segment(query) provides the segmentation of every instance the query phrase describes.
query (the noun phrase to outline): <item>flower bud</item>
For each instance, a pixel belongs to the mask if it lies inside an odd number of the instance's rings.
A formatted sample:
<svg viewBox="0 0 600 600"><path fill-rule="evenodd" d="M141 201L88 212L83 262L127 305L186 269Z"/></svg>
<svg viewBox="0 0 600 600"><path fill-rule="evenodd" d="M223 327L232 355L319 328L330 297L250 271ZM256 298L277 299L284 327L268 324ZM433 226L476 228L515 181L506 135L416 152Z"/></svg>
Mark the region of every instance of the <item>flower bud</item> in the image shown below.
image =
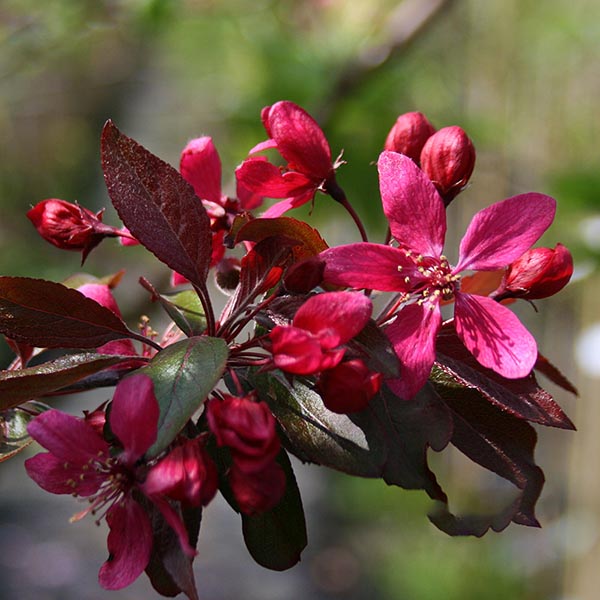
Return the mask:
<svg viewBox="0 0 600 600"><path fill-rule="evenodd" d="M471 141L462 128L455 126L451 126L439 130L428 139L420 154L421 168L434 184L442 197L446 206L450 203L453 198L466 186L473 171L476 157L475 149Z"/></svg>
<svg viewBox="0 0 600 600"><path fill-rule="evenodd" d="M275 419L266 403L254 401L253 395L242 397L225 396L222 401L214 400L207 404L207 416L209 425L217 440L218 446L229 446L234 463L238 469L246 473L252 473L261 470L274 460L280 449L280 442L276 429Z"/></svg>
<svg viewBox="0 0 600 600"><path fill-rule="evenodd" d="M422 149L426 142L435 132L435 128L421 112L409 112L399 116L388 134L383 149L404 154L412 159L415 163L419 164L420 157Z"/></svg>
<svg viewBox="0 0 600 600"><path fill-rule="evenodd" d="M194 506L207 505L215 495L218 487L218 475L216 466L203 447L198 439L188 439L176 447L164 458L149 471L143 486L144 493L149 496L157 494L163 494L188 506Z"/></svg>
<svg viewBox="0 0 600 600"><path fill-rule="evenodd" d="M102 211L96 214L78 205L58 199L48 199L40 202L27 212L27 216L36 228L42 238L61 249L78 251L82 251L84 260L88 253L106 237L114 237L118 235L117 230L101 223Z"/></svg>
<svg viewBox="0 0 600 600"><path fill-rule="evenodd" d="M381 373L372 373L362 360L356 359L341 363L332 369L323 372L318 383L318 387L325 406L331 411L343 414L357 412L366 408L373 396L379 391L382 380Z"/></svg>
<svg viewBox="0 0 600 600"><path fill-rule="evenodd" d="M496 293L496 298L523 298L531 300L544 298L553 295L562 289L569 281L573 272L573 261L569 250L561 244L557 244L555 248L533 248L526 252L517 260L510 265L500 286Z"/></svg>
<svg viewBox="0 0 600 600"><path fill-rule="evenodd" d="M285 492L286 479L284 471L279 464L274 461L258 472L247 473L237 467L235 462L229 473L229 483L239 508L243 514L252 515L264 512L276 506L281 500Z"/></svg>

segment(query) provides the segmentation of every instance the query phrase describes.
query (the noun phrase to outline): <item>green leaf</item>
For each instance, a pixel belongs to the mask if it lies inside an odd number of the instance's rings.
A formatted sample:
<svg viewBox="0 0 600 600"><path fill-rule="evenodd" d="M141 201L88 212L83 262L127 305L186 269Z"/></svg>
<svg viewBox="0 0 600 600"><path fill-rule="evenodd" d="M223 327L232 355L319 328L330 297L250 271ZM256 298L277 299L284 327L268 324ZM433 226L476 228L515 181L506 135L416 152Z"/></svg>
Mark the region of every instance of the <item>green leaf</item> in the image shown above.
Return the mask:
<svg viewBox="0 0 600 600"><path fill-rule="evenodd" d="M0 371L0 410L11 408L29 400L35 399L72 385L88 377L112 366L131 361L137 357L110 355L102 355L90 352L67 355L39 365L18 370Z"/></svg>
<svg viewBox="0 0 600 600"><path fill-rule="evenodd" d="M161 294L158 299L165 310L175 323L188 337L200 335L206 330L206 320L203 307L197 293L193 290L185 290L174 294Z"/></svg>
<svg viewBox="0 0 600 600"><path fill-rule="evenodd" d="M252 516L242 515L242 529L245 542L249 552L256 562L262 566L273 570L282 571L290 568L300 561L300 556L307 544L307 536L305 518L301 498L292 467L286 452L282 450L277 457L277 461L282 467L286 475L286 491L281 501L271 510Z"/></svg>
<svg viewBox="0 0 600 600"><path fill-rule="evenodd" d="M170 444L191 417L201 406L224 372L228 355L228 350L225 341L219 338L203 336L190 338L167 347L156 355L148 366L140 370L151 377L154 383L154 391L160 407L157 439L145 455L150 458L156 456Z"/></svg>

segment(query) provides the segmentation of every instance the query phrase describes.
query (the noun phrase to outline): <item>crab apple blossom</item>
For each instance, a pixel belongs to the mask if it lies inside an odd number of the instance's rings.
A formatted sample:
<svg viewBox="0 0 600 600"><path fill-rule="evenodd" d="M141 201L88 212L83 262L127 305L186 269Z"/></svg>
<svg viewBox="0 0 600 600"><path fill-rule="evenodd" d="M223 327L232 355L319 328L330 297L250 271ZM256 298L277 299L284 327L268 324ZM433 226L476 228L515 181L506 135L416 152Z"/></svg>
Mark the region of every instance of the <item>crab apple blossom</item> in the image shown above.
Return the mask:
<svg viewBox="0 0 600 600"><path fill-rule="evenodd" d="M249 155L275 147L288 163L282 171L263 157L256 157L245 160L236 170L237 184L256 194L274 198L286 198L281 202L277 203L264 213L264 217L277 217L291 209L302 205L312 200L317 190L326 190L328 186L335 186L335 166L332 162L331 150L323 132L315 120L305 111L293 102L281 101L263 109L261 117L269 139L259 144L249 151Z"/></svg>
<svg viewBox="0 0 600 600"><path fill-rule="evenodd" d="M563 288L569 281L573 273L573 259L568 249L561 244L557 244L554 249L548 248L534 248L529 250L510 265L495 295L495 299L512 298L522 298L530 300L546 298L555 294Z"/></svg>
<svg viewBox="0 0 600 600"><path fill-rule="evenodd" d="M432 181L447 206L454 198L467 184L474 169L476 157L475 149L471 141L463 129L457 126L450 126L439 130L428 138L421 151L420 160L421 167L425 173Z"/></svg>
<svg viewBox="0 0 600 600"><path fill-rule="evenodd" d="M372 313L372 302L361 293L343 292L329 292L310 297L297 311L290 326L278 325L270 332L271 350L275 367L292 374L311 374L332 368L342 361L345 351L344 345L360 332L366 325Z"/></svg>
<svg viewBox="0 0 600 600"><path fill-rule="evenodd" d="M235 462L229 471L228 478L229 483L239 509L242 513L250 516L265 512L276 506L281 500L285 492L286 480L284 471L277 462L273 461L266 465L259 471L247 473Z"/></svg>
<svg viewBox="0 0 600 600"><path fill-rule="evenodd" d="M407 302L385 329L402 364L402 378L388 381L390 386L400 397L412 398L426 382L435 358L435 340L442 321L440 301L455 300L455 327L460 338L479 363L508 378L520 378L529 374L537 359L536 341L510 310L488 297L464 293L460 289L460 272L467 270L495 270L513 262L534 244L554 220L555 202L551 197L536 193L522 194L492 205L476 214L461 242L458 263L452 267L442 252L446 230L446 217L444 203L430 180L408 157L392 152L383 152L378 162L381 195L384 209L393 236L400 245L396 248L370 243L364 250L369 259L356 260L363 252L363 243L330 248L321 254L326 263L324 278L334 284L404 293ZM407 258L413 262L413 268L406 268Z"/></svg>
<svg viewBox="0 0 600 600"><path fill-rule="evenodd" d="M165 519L177 533L182 549L192 557L196 552L189 544L185 527L179 516L164 497L155 493L155 488L145 493L144 485L149 467L142 460L145 453L156 440L159 409L153 390L152 380L144 375L133 375L122 380L115 390L109 417L110 429L120 444L113 446L104 439L92 422L53 409L41 414L29 424L28 431L32 438L49 450L26 460L25 467L30 477L45 490L57 494L70 494L87 500L89 506L72 518L77 521L88 513L105 517L110 529L108 540L109 558L100 569L99 582L105 589L118 589L128 586L141 574L148 564L152 548L152 530L149 518L144 508L135 498L134 492L142 493L159 508Z"/></svg>
<svg viewBox="0 0 600 600"><path fill-rule="evenodd" d="M384 149L388 151L392 151L407 155L416 163L420 164L420 157L422 149L426 142L435 132L435 128L423 114L419 112L408 112L399 116L389 132L385 141Z"/></svg>

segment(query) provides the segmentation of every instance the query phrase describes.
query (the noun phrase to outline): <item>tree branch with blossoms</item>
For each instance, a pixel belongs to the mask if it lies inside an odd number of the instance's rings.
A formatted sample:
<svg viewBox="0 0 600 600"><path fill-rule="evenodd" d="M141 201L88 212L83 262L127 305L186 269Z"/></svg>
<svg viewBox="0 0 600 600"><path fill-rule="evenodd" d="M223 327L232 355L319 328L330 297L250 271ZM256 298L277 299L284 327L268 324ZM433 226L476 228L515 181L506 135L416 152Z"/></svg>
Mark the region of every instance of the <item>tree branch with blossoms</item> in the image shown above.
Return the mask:
<svg viewBox="0 0 600 600"><path fill-rule="evenodd" d="M219 491L242 520L243 538L252 557L263 567L281 571L296 565L307 542L305 519L290 456L356 476L382 479L390 485L422 490L435 502L429 519L449 535L482 535L491 528L499 532L511 523L539 527L535 509L545 477L533 458L537 435L530 423L573 430L572 422L537 380L536 370L573 393L577 390L538 349L535 339L511 309L512 302L538 300L561 291L574 271L571 256L565 246L532 247L553 223L556 201L533 191L497 202L475 214L460 244L455 266L445 256L446 208L467 184L475 166L475 146L459 126L437 129L420 112L401 115L391 129L377 162L380 193L390 232L381 243L369 242L365 227L336 180L337 162L318 123L296 103L280 101L262 111L267 140L256 145L236 170L236 199L221 191L221 161L211 137L189 141L177 171L108 122L101 136L102 163L108 194L123 224L112 226L81 206L54 198L40 202L26 214L42 237L58 248L81 252L83 259L107 237L142 246L171 271L171 289L160 290L144 276L139 279L142 294L164 311L168 325L158 334L142 316L138 332L124 323L114 292L123 276L77 274L59 283L22 277L0 277L0 329L16 354L13 363L0 374L0 403L5 433L1 459L13 457L34 440L47 450L25 460L26 473L48 493L73 495L86 505L71 520L91 516L108 524L108 558L99 571L99 582L105 589L125 588L145 572L160 595L198 598L192 565L203 509ZM514 484L520 495L496 514L456 515L428 463L428 451L439 452L451 444L477 464ZM345 208L361 233L362 242L330 247L315 227L286 214L300 205L329 199ZM75 417L48 406L56 396L112 385L115 393L95 410ZM215 314L208 283L210 275L227 299L221 314ZM278 167L258 152L276 149L286 163ZM261 214L257 212L268 197L279 200Z"/></svg>

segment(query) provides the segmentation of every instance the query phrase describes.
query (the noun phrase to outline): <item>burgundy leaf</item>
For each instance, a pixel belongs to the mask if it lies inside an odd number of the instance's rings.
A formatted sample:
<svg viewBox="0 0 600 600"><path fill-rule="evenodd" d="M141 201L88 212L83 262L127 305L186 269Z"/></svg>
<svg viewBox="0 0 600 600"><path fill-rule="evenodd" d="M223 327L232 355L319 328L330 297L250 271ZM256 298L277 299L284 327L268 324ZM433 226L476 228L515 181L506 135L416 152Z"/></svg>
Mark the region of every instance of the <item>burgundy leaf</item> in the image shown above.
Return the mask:
<svg viewBox="0 0 600 600"><path fill-rule="evenodd" d="M565 429L575 429L574 425L548 392L539 386L533 373L526 377L517 379L508 379L481 365L465 347L459 339L452 327L445 325L437 340L437 369L434 369L434 378L440 383L448 382L452 385L466 386L475 390L492 404L515 417L544 425Z"/></svg>
<svg viewBox="0 0 600 600"><path fill-rule="evenodd" d="M131 356L101 355L94 353L79 353L65 356L39 365L18 370L0 371L0 410L4 410L21 404L26 401L41 397L76 383L91 375L115 365L131 361Z"/></svg>
<svg viewBox="0 0 600 600"><path fill-rule="evenodd" d="M456 518L444 508L430 516L435 525L452 535L483 535L489 527L496 531L502 531L511 521L523 525L540 527L535 515L535 506L544 483L543 471L535 464L533 455L537 436L532 426L502 411L481 399L476 390L462 389L438 388L443 399L452 412L454 423L454 430L451 443L473 461L514 484L521 492L520 496L506 508L495 516Z"/></svg>
<svg viewBox="0 0 600 600"><path fill-rule="evenodd" d="M58 348L96 348L110 341L126 338L145 340L141 335L129 330L125 323L110 310L77 291L57 283L43 280L20 277L0 277L0 332L19 342L24 342L39 347Z"/></svg>
<svg viewBox="0 0 600 600"><path fill-rule="evenodd" d="M107 188L113 204L122 220L134 237L160 260L197 286L204 288L210 264L212 249L209 217L191 185L172 167L151 153L135 141L121 133L110 120L105 125L102 135L102 163Z"/></svg>
<svg viewBox="0 0 600 600"><path fill-rule="evenodd" d="M564 376L562 372L544 356L538 353L538 357L534 369L538 371L544 375L554 383L559 386L575 395L578 395L578 389Z"/></svg>

